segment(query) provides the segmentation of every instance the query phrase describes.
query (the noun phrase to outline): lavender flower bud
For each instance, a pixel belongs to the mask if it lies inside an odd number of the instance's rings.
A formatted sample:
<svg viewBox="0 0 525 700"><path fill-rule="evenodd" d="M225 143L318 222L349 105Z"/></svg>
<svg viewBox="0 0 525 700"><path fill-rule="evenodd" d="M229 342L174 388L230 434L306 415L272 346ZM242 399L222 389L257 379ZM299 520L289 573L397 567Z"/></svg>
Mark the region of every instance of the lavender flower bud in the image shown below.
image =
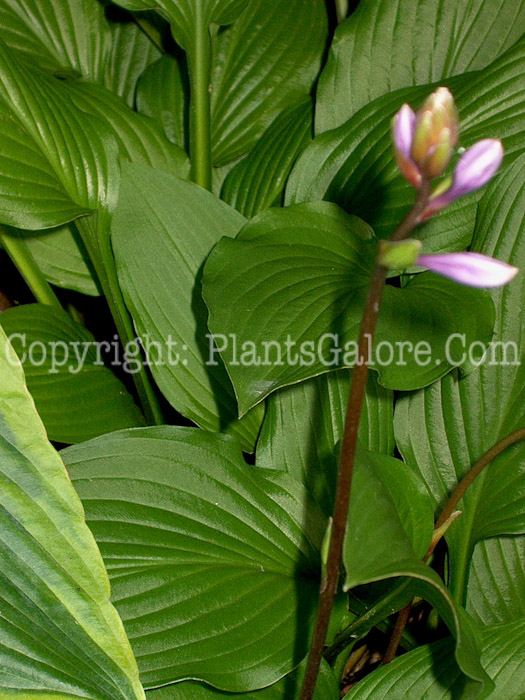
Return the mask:
<svg viewBox="0 0 525 700"><path fill-rule="evenodd" d="M462 252L458 253L427 255L420 255L416 263L436 273L468 286L477 287L500 287L511 281L518 272L518 268L484 255L473 252Z"/></svg>

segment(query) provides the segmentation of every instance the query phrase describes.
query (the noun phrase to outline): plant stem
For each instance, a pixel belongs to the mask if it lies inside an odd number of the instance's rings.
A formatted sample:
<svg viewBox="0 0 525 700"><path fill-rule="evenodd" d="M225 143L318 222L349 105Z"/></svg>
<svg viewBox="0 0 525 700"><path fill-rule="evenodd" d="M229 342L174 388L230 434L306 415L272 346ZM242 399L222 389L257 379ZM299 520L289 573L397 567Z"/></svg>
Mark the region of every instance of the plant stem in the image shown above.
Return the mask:
<svg viewBox="0 0 525 700"><path fill-rule="evenodd" d="M342 444L330 543L325 576L321 585L318 613L299 700L311 700L314 693L323 653L330 617L339 580L344 540L347 524L356 449L361 412L369 370L368 349L372 344L379 312L382 295L386 279L386 269L378 264L373 273L360 327L357 361L353 370ZM412 209L390 239L400 241L407 237L421 219L430 195L430 182L425 179L420 187L416 201Z"/></svg>
<svg viewBox="0 0 525 700"><path fill-rule="evenodd" d="M26 243L21 236L8 234L3 227L0 227L0 241L11 259L26 282L37 302L55 307L62 310L62 306L59 301L52 288L45 278L32 256Z"/></svg>
<svg viewBox="0 0 525 700"><path fill-rule="evenodd" d="M208 25L202 13L201 3L196 3L195 36L194 44L188 52L188 64L190 76L190 156L192 167L192 178L195 183L210 191L212 182L211 141L211 102L210 98L212 57L211 52L211 38Z"/></svg>
<svg viewBox="0 0 525 700"><path fill-rule="evenodd" d="M434 532L443 526L452 516L458 504L465 494L468 488L479 474L501 453L510 446L525 438L525 426L506 436L487 451L466 474L453 492L435 525ZM398 615L394 631L390 640L388 648L382 663L387 664L394 658L410 613L412 603L409 603ZM424 559L427 563L436 543L433 540Z"/></svg>

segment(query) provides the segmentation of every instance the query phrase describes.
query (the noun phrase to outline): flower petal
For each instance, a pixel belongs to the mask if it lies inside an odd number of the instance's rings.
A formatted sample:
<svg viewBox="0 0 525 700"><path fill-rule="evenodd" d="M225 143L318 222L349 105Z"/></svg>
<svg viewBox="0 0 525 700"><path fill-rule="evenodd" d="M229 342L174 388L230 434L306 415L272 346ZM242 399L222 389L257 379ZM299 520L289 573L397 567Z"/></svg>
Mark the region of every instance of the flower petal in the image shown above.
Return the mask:
<svg viewBox="0 0 525 700"><path fill-rule="evenodd" d="M454 253L418 256L417 264L446 277L465 285L476 287L497 287L505 285L513 279L518 272L518 268L484 255L473 252Z"/></svg>
<svg viewBox="0 0 525 700"><path fill-rule="evenodd" d="M416 117L414 112L408 104L404 104L394 117L393 128L393 140L395 149L407 159L410 159Z"/></svg>

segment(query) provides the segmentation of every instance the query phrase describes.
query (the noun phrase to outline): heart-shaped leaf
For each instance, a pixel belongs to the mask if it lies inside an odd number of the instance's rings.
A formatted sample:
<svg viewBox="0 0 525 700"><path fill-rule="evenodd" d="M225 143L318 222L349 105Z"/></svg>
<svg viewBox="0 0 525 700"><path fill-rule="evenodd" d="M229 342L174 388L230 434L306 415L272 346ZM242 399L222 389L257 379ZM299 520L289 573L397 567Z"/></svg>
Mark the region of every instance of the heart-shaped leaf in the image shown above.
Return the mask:
<svg viewBox="0 0 525 700"><path fill-rule="evenodd" d="M460 379L454 373L424 390L401 398L396 408L396 440L405 460L421 473L437 507L442 506L459 481L479 457L506 435L523 426L525 419L523 395L524 390L523 339L520 316L525 300L525 281L522 273L510 285L492 292L497 311L495 343L481 366L469 376ZM469 488L459 507L464 513L449 529L447 536L451 561L450 572L452 589L457 600L463 602L470 559L475 543L486 537L525 532L525 446L523 441L495 459ZM474 250L517 264L522 263L525 247L523 225L525 210L525 190L523 183L525 156L521 156L486 193L481 203L474 238ZM463 351L470 352L467 342Z"/></svg>
<svg viewBox="0 0 525 700"><path fill-rule="evenodd" d="M99 552L85 522L81 504L69 480L61 459L47 440L44 429L24 382L23 371L4 333L0 328L0 376L2 391L0 398L0 525L1 537L0 576L1 619L0 632L0 696L5 697L37 698L48 697L99 700L140 700L144 694L138 679L138 671L119 617L109 601L109 584Z"/></svg>
<svg viewBox="0 0 525 700"><path fill-rule="evenodd" d="M356 685L349 693L344 696L344 700L399 700L399 698L424 698L424 700L469 700L479 697L490 697L499 700L516 700L521 696L525 681L525 666L521 661L525 652L525 622L521 620L512 624L487 627L481 631L482 647L481 662L495 683L495 688L491 694L479 696L479 685L470 681L461 673L454 659L450 640L442 640L415 650L403 655L387 666L380 668Z"/></svg>
<svg viewBox="0 0 525 700"><path fill-rule="evenodd" d="M340 126L361 108L380 96L400 88L443 81L452 76L484 68L510 48L524 33L525 9L513 0L477 0L459 3L455 0L361 0L356 11L338 27L331 45L327 65L320 79L316 104L316 129L318 133Z"/></svg>
<svg viewBox="0 0 525 700"><path fill-rule="evenodd" d="M233 429L241 434L246 448L252 450L262 418L259 410L240 425L237 421L237 408L230 381L208 335L207 310L201 297L200 284L202 266L211 248L221 236L235 236L246 220L238 212L198 186L170 175L141 166L124 166L120 197L112 228L112 234L120 284L146 351L151 347L151 370L162 392L177 410L201 426L211 430Z"/></svg>
<svg viewBox="0 0 525 700"><path fill-rule="evenodd" d="M213 250L204 269L203 295L210 311L209 323L235 388L241 415L273 391L328 371L354 365L359 326L375 257L375 245L369 227L356 217L350 217L332 203L318 202L265 211L247 224L235 240L223 239ZM419 275L402 289L386 286L377 331L377 342L372 353L373 369L379 372L380 383L387 388L408 389L429 384L450 370L448 338L455 332L464 333L469 340L489 340L492 334L494 313L490 297L479 290L468 289L428 273ZM398 353L411 342L413 351ZM426 348L427 356L420 354Z"/></svg>
<svg viewBox="0 0 525 700"><path fill-rule="evenodd" d="M66 313L42 304L28 304L8 309L0 315L0 324L10 339L23 365L27 383L50 439L61 443L76 443L114 430L144 425L143 416L124 386L104 364L94 338L86 329L74 322Z"/></svg>
<svg viewBox="0 0 525 700"><path fill-rule="evenodd" d="M301 485L285 474L247 467L235 439L190 428L164 427L115 433L62 451L86 512L86 518L98 542L111 580L113 600L121 615L137 659L144 687L154 687L185 678L203 680L219 688L239 692L268 686L293 669L306 654L312 612L317 600L320 545L325 527L322 516Z"/></svg>
<svg viewBox="0 0 525 700"><path fill-rule="evenodd" d="M282 111L265 131L250 154L233 168L228 175L222 188L221 197L248 218L251 218L261 211L268 208L281 199L288 176L298 156L310 142L312 129L312 102L310 100Z"/></svg>
<svg viewBox="0 0 525 700"><path fill-rule="evenodd" d="M391 118L405 101L417 107L434 87L428 86L399 90L381 97L362 109L342 126L316 138L299 159L291 174L287 188L287 203L323 199L334 201L369 223L380 238L388 236L401 220L414 199L414 190L400 175L394 160L390 134ZM466 147L483 138L501 138L507 155L503 165L509 164L523 151L525 124L522 106L525 89L522 78L525 67L525 38L486 69L445 81L455 96L461 119L461 145ZM483 193L481 189L474 194L461 198L439 215L419 228L416 235L425 242L425 253L440 250L461 250L469 246L474 226L476 205Z"/></svg>

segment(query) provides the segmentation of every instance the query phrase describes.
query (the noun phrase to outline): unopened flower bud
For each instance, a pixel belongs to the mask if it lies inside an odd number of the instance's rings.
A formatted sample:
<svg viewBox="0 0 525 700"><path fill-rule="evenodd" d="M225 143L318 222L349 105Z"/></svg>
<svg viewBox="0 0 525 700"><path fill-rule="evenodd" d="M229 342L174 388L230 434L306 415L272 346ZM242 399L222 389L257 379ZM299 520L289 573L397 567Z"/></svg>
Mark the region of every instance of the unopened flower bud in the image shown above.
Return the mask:
<svg viewBox="0 0 525 700"><path fill-rule="evenodd" d="M380 265L387 268L396 269L407 268L412 266L416 263L422 247L421 241L413 239L407 239L402 241L381 241L379 246L378 261Z"/></svg>
<svg viewBox="0 0 525 700"><path fill-rule="evenodd" d="M416 114L413 140L411 152L411 158L423 174L433 178L442 174L447 166L458 140L459 124L457 110L452 96L448 88L440 87L430 95Z"/></svg>
<svg viewBox="0 0 525 700"><path fill-rule="evenodd" d="M518 274L519 269L508 264L476 252L462 252L418 256L416 263L438 274L468 286L485 288L500 287L511 281Z"/></svg>

